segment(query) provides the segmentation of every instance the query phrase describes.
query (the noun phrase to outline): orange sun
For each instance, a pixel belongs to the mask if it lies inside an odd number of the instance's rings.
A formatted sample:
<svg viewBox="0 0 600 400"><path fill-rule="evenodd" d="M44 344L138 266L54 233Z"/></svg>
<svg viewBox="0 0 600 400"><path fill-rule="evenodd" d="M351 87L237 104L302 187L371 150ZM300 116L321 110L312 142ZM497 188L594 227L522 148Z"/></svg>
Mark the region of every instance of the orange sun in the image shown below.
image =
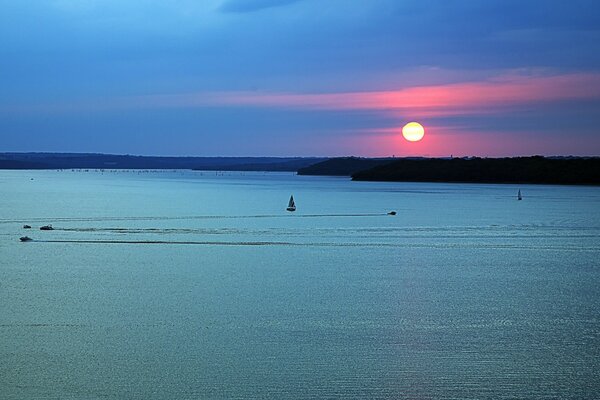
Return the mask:
<svg viewBox="0 0 600 400"><path fill-rule="evenodd" d="M422 125L416 122L410 122L402 128L402 133L405 139L411 142L415 142L419 141L423 138L425 133L424 129Z"/></svg>

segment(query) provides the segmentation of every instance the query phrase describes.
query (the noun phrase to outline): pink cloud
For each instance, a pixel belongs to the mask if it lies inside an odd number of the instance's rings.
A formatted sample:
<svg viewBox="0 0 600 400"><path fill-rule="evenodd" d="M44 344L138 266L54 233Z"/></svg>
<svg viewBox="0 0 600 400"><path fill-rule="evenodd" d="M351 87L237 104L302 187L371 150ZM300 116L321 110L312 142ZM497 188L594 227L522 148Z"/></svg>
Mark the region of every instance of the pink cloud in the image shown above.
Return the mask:
<svg viewBox="0 0 600 400"><path fill-rule="evenodd" d="M322 93L226 92L205 92L178 94L149 95L98 99L64 103L13 105L0 108L0 112L13 113L68 113L86 111L108 111L118 109L218 107L235 106L324 110L351 110L376 111L396 114L400 116L409 115L414 118L493 113L524 105L573 100L583 100L600 99L600 73L574 73L559 75L529 75L507 74L481 81L408 87L386 91Z"/></svg>
<svg viewBox="0 0 600 400"><path fill-rule="evenodd" d="M137 98L138 105L170 107L219 106L242 106L310 109L333 110L370 110L386 112L408 112L415 116L434 116L493 112L498 109L503 109L528 104L554 102L581 99L600 99L600 74L585 74L581 73L550 76L503 75L486 81L411 87L387 91L351 92L311 94L283 93L227 92L148 96Z"/></svg>

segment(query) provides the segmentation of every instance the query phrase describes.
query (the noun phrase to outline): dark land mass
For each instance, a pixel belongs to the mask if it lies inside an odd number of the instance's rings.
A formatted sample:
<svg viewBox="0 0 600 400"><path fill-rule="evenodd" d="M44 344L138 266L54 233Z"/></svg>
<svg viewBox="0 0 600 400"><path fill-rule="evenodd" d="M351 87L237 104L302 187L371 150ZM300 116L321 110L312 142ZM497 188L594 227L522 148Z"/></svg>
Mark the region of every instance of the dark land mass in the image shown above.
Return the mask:
<svg viewBox="0 0 600 400"><path fill-rule="evenodd" d="M386 181L445 182L500 183L576 184L600 185L600 157L543 157L539 156L507 158L375 158L348 157L327 159L323 158L283 157L172 157L117 155L82 153L0 153L0 169L182 169L232 171L296 171L301 175L323 175L352 176L352 180Z"/></svg>
<svg viewBox="0 0 600 400"><path fill-rule="evenodd" d="M596 157L549 157L534 156L532 157L498 158L465 158L443 159L397 159L392 162L352 174L352 179L359 181L402 181L425 182L461 182L484 183L510 183L596 185L600 184L600 158Z"/></svg>
<svg viewBox="0 0 600 400"><path fill-rule="evenodd" d="M300 168L325 160L325 158L277 157L171 157L149 156L117 155L84 153L0 153L0 169L135 169L194 169L198 170L275 171L296 171Z"/></svg>
<svg viewBox="0 0 600 400"><path fill-rule="evenodd" d="M370 158L348 157L341 158L334 158L322 161L306 167L298 169L298 175L325 175L346 176L350 176L361 171L363 171L388 164L396 160L395 158Z"/></svg>
<svg viewBox="0 0 600 400"><path fill-rule="evenodd" d="M209 163L197 168L193 168L196 170L213 170L236 171L291 171L295 172L301 169L324 160L323 158L307 158L285 159L271 159L270 157L268 162L257 162L255 159L248 163L241 163L237 164L233 163L229 165L211 165Z"/></svg>
<svg viewBox="0 0 600 400"><path fill-rule="evenodd" d="M34 162L24 161L18 160L2 159L0 156L0 169L12 169L16 170L33 169L44 169L46 168L45 164Z"/></svg>

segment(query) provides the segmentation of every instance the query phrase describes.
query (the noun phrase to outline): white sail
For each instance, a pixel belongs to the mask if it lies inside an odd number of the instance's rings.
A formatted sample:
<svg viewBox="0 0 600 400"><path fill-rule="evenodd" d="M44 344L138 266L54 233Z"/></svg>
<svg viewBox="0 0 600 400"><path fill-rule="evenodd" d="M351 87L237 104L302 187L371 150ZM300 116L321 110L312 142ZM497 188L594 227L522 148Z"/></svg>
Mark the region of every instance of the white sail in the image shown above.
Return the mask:
<svg viewBox="0 0 600 400"><path fill-rule="evenodd" d="M296 208L294 199L292 194L292 196L290 198L287 209L289 211L295 211Z"/></svg>

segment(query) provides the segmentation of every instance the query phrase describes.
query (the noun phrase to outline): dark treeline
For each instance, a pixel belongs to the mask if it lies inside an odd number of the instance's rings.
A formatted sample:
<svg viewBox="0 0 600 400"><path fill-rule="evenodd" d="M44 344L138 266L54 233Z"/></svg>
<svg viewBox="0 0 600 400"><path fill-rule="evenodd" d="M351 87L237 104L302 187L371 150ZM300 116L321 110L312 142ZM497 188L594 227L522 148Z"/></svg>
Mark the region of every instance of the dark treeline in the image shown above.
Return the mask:
<svg viewBox="0 0 600 400"><path fill-rule="evenodd" d="M587 184L596 185L600 184L600 158L596 157L591 158L547 158L539 156L531 157L499 158L465 158L443 159L398 159L392 162L352 174L352 180L385 181L459 182L490 183L525 183L548 184Z"/></svg>
<svg viewBox="0 0 600 400"><path fill-rule="evenodd" d="M393 158L370 158L348 157L342 157L338 158L334 158L323 161L298 170L298 175L325 175L346 176L350 176L360 171L362 171L383 165L388 164L396 159Z"/></svg>
<svg viewBox="0 0 600 400"><path fill-rule="evenodd" d="M17 160L8 159L4 159L0 158L0 170L3 169L21 170L28 169L46 169L49 167L45 164L36 162Z"/></svg>
<svg viewBox="0 0 600 400"><path fill-rule="evenodd" d="M295 172L309 165L322 161L322 158L300 158L296 159L281 159L281 162L276 159L268 159L270 162L254 162L225 165L211 165L207 163L199 167L193 169L198 170L210 170L233 171L282 171Z"/></svg>
<svg viewBox="0 0 600 400"><path fill-rule="evenodd" d="M76 153L0 153L0 169L131 169L186 169L209 170L278 171L296 171L301 168L321 161L325 158L277 157L167 157Z"/></svg>
<svg viewBox="0 0 600 400"><path fill-rule="evenodd" d="M600 157L543 157L539 156L507 158L456 158L452 159L432 158L366 158L350 157L326 159L322 158L282 157L172 157L63 153L0 153L0 169L183 169L236 171L296 171L302 175L327 175L352 176L352 180L448 182L501 183L580 184L600 185Z"/></svg>

